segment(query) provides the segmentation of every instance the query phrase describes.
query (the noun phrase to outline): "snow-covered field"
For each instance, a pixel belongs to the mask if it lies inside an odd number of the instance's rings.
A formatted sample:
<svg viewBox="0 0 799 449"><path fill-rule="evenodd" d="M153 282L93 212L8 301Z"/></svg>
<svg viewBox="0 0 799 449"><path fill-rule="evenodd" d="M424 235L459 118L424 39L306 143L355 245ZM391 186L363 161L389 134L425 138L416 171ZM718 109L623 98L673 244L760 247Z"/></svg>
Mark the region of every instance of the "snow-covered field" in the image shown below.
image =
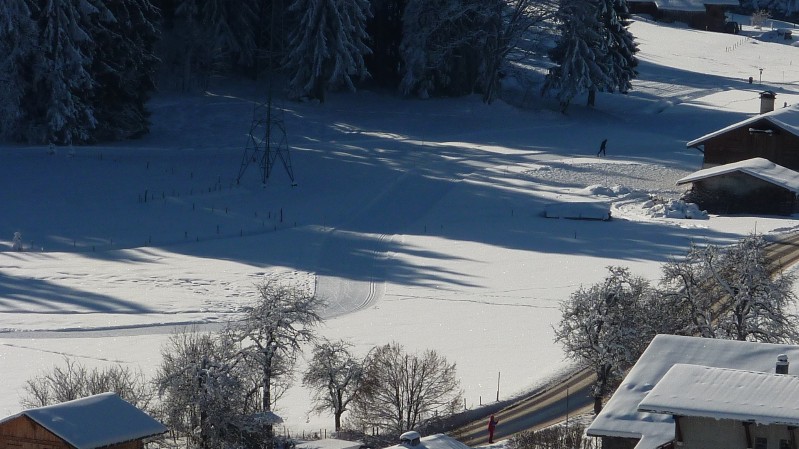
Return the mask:
<svg viewBox="0 0 799 449"><path fill-rule="evenodd" d="M534 100L523 111L502 102L484 106L478 98L411 100L371 91L330 95L325 105L285 103L285 116L296 188L279 164L266 188L251 165L239 186L236 182L255 103L265 99L264 87L215 79L206 94L160 94L152 101L153 131L143 139L106 146L61 149L53 156L41 147L0 147L2 213L0 217L0 376L5 387L0 398L0 417L15 413L25 380L71 357L89 366L118 362L154 374L160 361L160 346L178 325L217 330L254 297L255 285L269 277L307 285L329 302L323 336L351 340L361 355L375 345L398 341L411 350L433 348L457 363L469 409L496 398L498 377L501 399L528 390L568 366L550 327L559 319L558 304L580 285L602 280L608 265L626 265L636 274L657 279L662 261L684 252L691 242L725 243L752 232L773 233L797 229L794 218L741 216L680 219L680 203L663 206L683 192L674 181L700 168L701 154L684 143L759 111L759 91L775 90L778 106L799 102L799 48L749 37L760 32L745 26L743 35L708 33L638 20L631 26L640 46L640 77L629 95L599 95L596 110L584 109L581 99L564 115L536 92L508 92ZM332 428L332 417L309 415L309 394L296 386L277 406L291 432ZM546 203L597 200L611 203L611 221L580 221L543 218ZM14 232L22 232L25 252L10 251ZM601 139L608 138L607 157L595 157Z"/></svg>

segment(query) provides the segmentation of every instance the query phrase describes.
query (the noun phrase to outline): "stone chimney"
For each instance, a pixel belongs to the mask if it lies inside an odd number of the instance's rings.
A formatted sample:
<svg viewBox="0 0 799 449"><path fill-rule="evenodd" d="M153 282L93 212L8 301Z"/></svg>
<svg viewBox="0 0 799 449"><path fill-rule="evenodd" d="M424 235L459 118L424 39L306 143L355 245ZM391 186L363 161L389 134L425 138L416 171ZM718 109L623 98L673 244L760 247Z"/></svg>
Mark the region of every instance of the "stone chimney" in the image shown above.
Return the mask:
<svg viewBox="0 0 799 449"><path fill-rule="evenodd" d="M788 374L789 366L788 358L786 354L781 354L777 356L776 369L776 374Z"/></svg>
<svg viewBox="0 0 799 449"><path fill-rule="evenodd" d="M775 99L776 95L773 91L764 91L760 93L760 114L770 112L774 110Z"/></svg>

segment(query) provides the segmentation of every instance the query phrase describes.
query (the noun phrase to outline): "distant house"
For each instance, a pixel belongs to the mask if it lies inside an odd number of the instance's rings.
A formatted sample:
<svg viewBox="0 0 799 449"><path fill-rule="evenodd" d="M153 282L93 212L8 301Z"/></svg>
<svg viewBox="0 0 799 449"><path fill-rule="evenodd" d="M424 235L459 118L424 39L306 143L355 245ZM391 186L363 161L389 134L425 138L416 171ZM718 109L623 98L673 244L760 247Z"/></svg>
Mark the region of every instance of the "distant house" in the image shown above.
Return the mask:
<svg viewBox="0 0 799 449"><path fill-rule="evenodd" d="M733 124L688 142L686 147L699 149L704 153L702 170L682 179L678 183L693 182L690 200L699 204L703 208L715 213L766 213L789 214L797 212L796 187L799 183L799 105L773 110L774 96L772 92L762 92L761 97L761 114Z"/></svg>
<svg viewBox="0 0 799 449"><path fill-rule="evenodd" d="M675 440L676 430L673 415L642 410L638 408L675 364L685 364L774 374L779 369L785 373L796 375L798 370L790 368L789 360L799 360L799 346L711 339L669 335L658 335L652 341L613 395L587 429L587 435L602 438L602 449L656 449L670 445ZM748 393L736 390L726 390L727 409L731 409L739 397L743 400L753 397ZM774 434L767 447L745 446L744 443L719 447L735 447L757 449L787 449L777 446L779 438ZM754 414L770 396L762 396L763 400L749 407ZM793 410L799 403L799 398L785 391L785 395L791 397ZM695 401L696 409L700 409L705 405L698 396ZM716 449L716 446L704 446L709 449ZM758 433L751 434L755 437L762 436Z"/></svg>
<svg viewBox="0 0 799 449"><path fill-rule="evenodd" d="M638 411L670 415L675 423L674 439L666 447L679 447L683 449L718 449L731 448L774 449L790 449L796 447L796 429L799 425L799 376L683 364L675 364L646 396L639 405Z"/></svg>
<svg viewBox="0 0 799 449"><path fill-rule="evenodd" d="M31 409L0 420L0 449L142 449L144 438L164 433L167 428L144 412L112 393L105 393L55 405Z"/></svg>
<svg viewBox="0 0 799 449"><path fill-rule="evenodd" d="M712 213L756 213L789 215L799 210L797 199L799 192L799 173L776 164L764 158L753 158L742 161L704 169L691 174L677 181L677 185L692 183L690 200Z"/></svg>
<svg viewBox="0 0 799 449"><path fill-rule="evenodd" d="M656 20L669 21L678 21L683 22L696 29L721 32L737 32L738 28L730 28L726 22L725 13L728 9L739 6L739 0L628 0L628 5L631 12L641 14L651 14Z"/></svg>

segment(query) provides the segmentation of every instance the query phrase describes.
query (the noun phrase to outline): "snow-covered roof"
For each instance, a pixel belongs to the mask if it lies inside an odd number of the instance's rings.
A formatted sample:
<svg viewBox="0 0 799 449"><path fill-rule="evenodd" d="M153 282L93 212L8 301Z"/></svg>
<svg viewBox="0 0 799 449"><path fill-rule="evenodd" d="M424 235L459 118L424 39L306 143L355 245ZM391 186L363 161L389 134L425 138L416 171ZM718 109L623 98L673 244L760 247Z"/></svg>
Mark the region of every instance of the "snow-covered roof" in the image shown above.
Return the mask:
<svg viewBox="0 0 799 449"><path fill-rule="evenodd" d="M636 449L652 449L673 439L675 426L670 415L638 411L639 404L673 365L678 363L764 372L775 372L777 355L786 354L793 366L789 367L789 372L796 375L799 369L799 346L748 342L667 335L658 335L653 340L607 403L590 425L587 431L590 436L610 436L632 438L641 438Z"/></svg>
<svg viewBox="0 0 799 449"><path fill-rule="evenodd" d="M682 178L677 181L677 185L689 183L734 172L740 172L761 179L778 186L799 194L799 172L794 171L763 158L752 158L746 160L700 170Z"/></svg>
<svg viewBox="0 0 799 449"><path fill-rule="evenodd" d="M645 397L638 407L639 411L676 415L742 421L752 421L759 424L779 424L793 426L799 425L799 377L787 375L683 364L675 364Z"/></svg>
<svg viewBox="0 0 799 449"><path fill-rule="evenodd" d="M420 443L412 448L414 449L471 449L470 447L453 438L443 434L436 434L421 438ZM410 447L403 445L399 445L391 446L386 449L407 449Z"/></svg>
<svg viewBox="0 0 799 449"><path fill-rule="evenodd" d="M692 11L701 12L705 11L705 5L720 5L739 6L739 0L631 0L631 2L641 2L645 3L654 2L658 9L666 10L687 11Z"/></svg>
<svg viewBox="0 0 799 449"><path fill-rule="evenodd" d="M777 127L793 134L799 136L799 103L788 107L779 108L767 113L759 114L742 121L733 124L688 142L686 145L688 148L697 146L712 138L716 137L731 130L750 125L761 120L765 120Z"/></svg>
<svg viewBox="0 0 799 449"><path fill-rule="evenodd" d="M356 442L339 439L328 438L324 439L300 442L296 444L296 449L357 449L362 446L362 442L354 441Z"/></svg>
<svg viewBox="0 0 799 449"><path fill-rule="evenodd" d="M120 398L117 394L109 392L45 407L30 409L9 417L0 421L2 423L21 416L26 416L39 424L77 449L92 449L160 434L168 431L165 426L134 406Z"/></svg>

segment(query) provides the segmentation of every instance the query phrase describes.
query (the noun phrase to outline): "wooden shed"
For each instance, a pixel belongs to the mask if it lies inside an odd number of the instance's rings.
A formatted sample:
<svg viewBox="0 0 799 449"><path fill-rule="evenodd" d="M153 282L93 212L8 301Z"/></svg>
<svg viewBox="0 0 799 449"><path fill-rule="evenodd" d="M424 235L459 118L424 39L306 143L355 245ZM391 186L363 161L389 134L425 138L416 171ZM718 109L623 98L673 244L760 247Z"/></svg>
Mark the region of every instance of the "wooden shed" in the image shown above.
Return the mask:
<svg viewBox="0 0 799 449"><path fill-rule="evenodd" d="M671 22L676 21L683 22L696 29L721 32L727 31L725 13L729 9L739 6L739 0L628 0L629 12L641 14L650 14L655 20Z"/></svg>
<svg viewBox="0 0 799 449"><path fill-rule="evenodd" d="M143 439L166 432L167 428L144 412L113 393L105 393L55 405L31 409L0 420L0 449L95 449L99 448L120 449L143 449Z"/></svg>
<svg viewBox="0 0 799 449"><path fill-rule="evenodd" d="M797 193L799 195L799 173L762 158L753 158L746 160L704 169L691 174L677 181L678 185L692 183L692 188L687 199L711 213L726 214L745 213L790 215L798 211Z"/></svg>

